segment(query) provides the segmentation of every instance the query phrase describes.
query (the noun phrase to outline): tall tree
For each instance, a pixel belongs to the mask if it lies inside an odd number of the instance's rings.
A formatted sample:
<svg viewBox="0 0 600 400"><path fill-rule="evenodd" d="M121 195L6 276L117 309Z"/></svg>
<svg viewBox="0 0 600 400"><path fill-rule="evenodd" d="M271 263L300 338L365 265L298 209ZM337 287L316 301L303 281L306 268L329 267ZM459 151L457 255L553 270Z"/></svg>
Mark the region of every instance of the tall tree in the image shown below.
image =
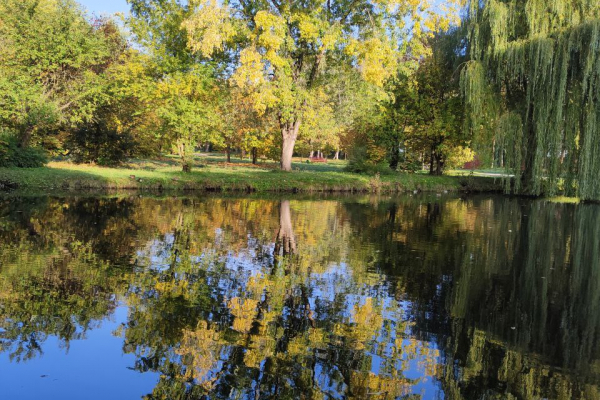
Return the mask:
<svg viewBox="0 0 600 400"><path fill-rule="evenodd" d="M577 194L586 199L600 199L600 181L596 178L600 172L600 160L597 156L600 146L600 3L592 0L486 0L470 1L468 18L469 30L469 62L463 70L462 84L469 111L469 125L475 134L488 133L480 137L480 142L496 143L501 147L508 172L515 175L513 189L531 194L553 193L563 184L568 193Z"/></svg>
<svg viewBox="0 0 600 400"><path fill-rule="evenodd" d="M118 32L111 28L111 21L99 21L93 24L89 22L79 5L74 0L8 0L0 2L0 123L17 132L21 147L27 147L37 131L47 130L59 123L65 126L71 126L90 119L102 94L103 72L122 51L122 41L118 40Z"/></svg>
<svg viewBox="0 0 600 400"><path fill-rule="evenodd" d="M460 28L454 28L449 31L437 34L427 40L428 55L415 60L415 71L399 71L398 75L389 81L385 88L387 93L378 103L378 109L375 116L370 118L365 129L366 138L356 137L356 147L364 146L365 140L369 145L368 151L362 154L368 159L361 165L359 160L353 160L355 170L367 169L368 165L386 161L392 170L403 169L412 170L420 168L422 164L428 163L430 174L441 175L448 164L460 163L471 151L465 150L469 143L470 136L463 128L464 108L459 89L459 66L463 61Z"/></svg>
<svg viewBox="0 0 600 400"><path fill-rule="evenodd" d="M395 69L401 57L408 52L418 57L424 50L420 39L436 28L446 28L454 13L437 8L434 2L406 0L358 1L354 0L300 1L281 2L277 0L265 1L237 1L196 0L188 2L192 14L182 23L188 34L190 49L208 58L224 54L231 56L232 78L239 86L252 89L258 111L275 113L279 122L282 142L281 155L281 169L291 171L291 162L300 127L307 111L321 102L322 87L327 84L322 73L332 65L341 64L357 66L365 80L381 86ZM451 0L448 4L459 4L461 0Z"/></svg>
<svg viewBox="0 0 600 400"><path fill-rule="evenodd" d="M407 145L411 150L428 155L430 174L441 175L448 161L469 144L469 136L463 128L463 119L464 111L463 102L460 96L458 66L462 60L460 53L460 31L455 29L430 39L430 45L432 50L430 56L422 60L416 75L416 92L417 110L413 128L407 134Z"/></svg>
<svg viewBox="0 0 600 400"><path fill-rule="evenodd" d="M220 127L224 122L217 119L221 116L217 111L221 97L215 79L216 71L206 60L191 51L187 34L182 24L191 14L192 6L186 2L177 0L127 0L131 7L131 16L126 22L135 39L150 55L153 65L153 77L157 90L154 94L157 104L156 114L159 118L158 135L173 147L180 159L185 172L191 171L194 149L200 142L213 141L219 144L222 140Z"/></svg>

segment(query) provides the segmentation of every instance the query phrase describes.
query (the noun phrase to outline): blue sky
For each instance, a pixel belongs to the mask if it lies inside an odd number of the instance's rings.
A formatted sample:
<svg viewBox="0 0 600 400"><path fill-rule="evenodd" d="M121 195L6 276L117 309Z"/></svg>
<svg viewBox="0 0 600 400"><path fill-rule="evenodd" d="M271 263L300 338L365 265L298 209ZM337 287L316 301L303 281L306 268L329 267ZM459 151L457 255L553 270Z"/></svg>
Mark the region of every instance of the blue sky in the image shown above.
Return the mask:
<svg viewBox="0 0 600 400"><path fill-rule="evenodd" d="M100 15L105 14L112 14L116 12L123 12L125 13L129 11L129 7L126 0L78 0L89 12Z"/></svg>

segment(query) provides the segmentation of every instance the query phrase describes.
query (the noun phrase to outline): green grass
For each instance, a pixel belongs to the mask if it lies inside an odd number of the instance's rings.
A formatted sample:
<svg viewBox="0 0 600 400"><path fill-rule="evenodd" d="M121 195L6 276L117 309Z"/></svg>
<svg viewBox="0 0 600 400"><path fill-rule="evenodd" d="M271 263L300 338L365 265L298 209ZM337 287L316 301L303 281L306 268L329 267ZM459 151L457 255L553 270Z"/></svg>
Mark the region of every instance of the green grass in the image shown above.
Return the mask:
<svg viewBox="0 0 600 400"><path fill-rule="evenodd" d="M122 190L213 190L228 192L242 191L253 192L303 192L307 193L324 192L370 192L391 193L416 190L428 192L459 191L487 192L501 190L500 180L480 177L436 176L397 173L381 176L373 176L344 172L345 162L340 161L323 164L308 164L298 161L293 164L294 172L282 172L277 169L277 164L273 162L266 162L257 167L247 162L232 159L235 163L227 164L223 155L212 155L208 157L199 157L192 173L186 174L181 171L176 159L168 157L158 160L133 160L123 167L110 168L88 165L79 165L62 162L52 162L47 167L34 169L0 168L0 186L39 191Z"/></svg>
<svg viewBox="0 0 600 400"><path fill-rule="evenodd" d="M581 199L576 197L558 196L554 196L556 197L551 197L544 199L547 201L555 203L577 204L581 203Z"/></svg>
<svg viewBox="0 0 600 400"><path fill-rule="evenodd" d="M506 170L502 168L496 168L492 169L488 168L489 169L480 169L474 170L458 169L447 171L447 175L462 176L468 175L479 176L500 177L506 175Z"/></svg>

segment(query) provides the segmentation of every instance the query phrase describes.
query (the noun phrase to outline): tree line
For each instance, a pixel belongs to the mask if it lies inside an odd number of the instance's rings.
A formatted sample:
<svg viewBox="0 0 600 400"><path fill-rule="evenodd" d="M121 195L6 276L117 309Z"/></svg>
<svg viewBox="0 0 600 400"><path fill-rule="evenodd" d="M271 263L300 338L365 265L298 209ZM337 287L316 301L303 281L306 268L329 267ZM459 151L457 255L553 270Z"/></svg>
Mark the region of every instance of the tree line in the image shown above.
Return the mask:
<svg viewBox="0 0 600 400"><path fill-rule="evenodd" d="M600 189L593 178L600 168L593 155L598 146L597 122L600 117L598 55L600 6L589 0L543 2L502 0L433 2L404 0L302 2L194 0L129 0L130 14L110 18L90 16L73 0L6 0L0 6L0 165L27 166L43 164L45 155L67 157L76 162L115 164L126 158L172 153L179 157L184 171L190 171L197 148L207 145L230 156L233 152L279 160L282 170L291 170L292 155L346 155L352 171L411 171L426 168L434 175L477 158L484 166L503 167L514 179L507 179L507 190L536 194L563 191L589 198L599 198Z"/></svg>
<svg viewBox="0 0 600 400"><path fill-rule="evenodd" d="M40 148L53 157L68 157L76 162L115 164L127 157L145 157L171 151L180 157L184 171L190 170L195 149L210 142L211 148L226 152L241 151L252 156L254 163L260 156L280 160L282 169L290 171L293 154L345 154L355 160L355 168L361 170L388 162L392 169L405 168L398 158L407 154L403 134L393 121L403 117L406 132L418 119L436 118L452 109L438 111L434 92L439 89L454 98L457 90L440 87L417 91L417 71L422 70L424 85L436 85L434 74L442 72L433 55L437 41L434 27L451 28L453 13L444 16L439 10L410 0L396 3L343 2L283 4L276 2L242 2L130 0L130 15L112 18L89 16L74 0L8 0L1 5L0 110L3 165L28 166L44 162ZM423 163L434 153L436 170L441 172L440 150L428 151L424 142L438 142L420 129L409 149L420 153ZM411 102L420 97L416 108L396 100L396 92Z"/></svg>

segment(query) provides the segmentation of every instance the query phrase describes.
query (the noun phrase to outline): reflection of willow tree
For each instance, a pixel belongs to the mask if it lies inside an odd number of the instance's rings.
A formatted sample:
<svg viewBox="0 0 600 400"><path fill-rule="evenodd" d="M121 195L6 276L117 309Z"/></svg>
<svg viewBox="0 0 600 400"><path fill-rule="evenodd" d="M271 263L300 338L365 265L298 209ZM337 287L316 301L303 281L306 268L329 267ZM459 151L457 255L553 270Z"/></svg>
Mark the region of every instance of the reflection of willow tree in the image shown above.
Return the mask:
<svg viewBox="0 0 600 400"><path fill-rule="evenodd" d="M470 244L458 271L450 310L454 319L450 345L447 350L452 357L460 360L458 371L446 370L446 377L459 375L464 382L460 388L454 384L449 384L449 390L458 398L469 398L483 396L483 390L496 390L498 396L506 391L517 398L600 399L597 383L599 379L600 347L598 336L600 329L600 315L596 306L600 303L600 214L595 206L582 205L578 206L532 203L523 204L513 201L508 203L509 210L503 210L494 217L498 222L485 236L488 242ZM478 226L479 236L493 222L484 219ZM481 386L482 381L488 382L491 387ZM560 367L551 371L549 366Z"/></svg>
<svg viewBox="0 0 600 400"><path fill-rule="evenodd" d="M347 203L350 218L365 229L352 247L356 270L371 253L370 269L385 273L393 295L411 301L410 320L414 322L412 333L417 337L437 341L444 350L446 365L440 376L448 398L524 398L597 399L600 361L600 317L595 306L600 303L600 253L598 239L600 232L600 214L596 206L583 205L575 206L504 199L473 198L469 200L401 201L383 202L374 207L358 203ZM359 246L369 240L371 249Z"/></svg>
<svg viewBox="0 0 600 400"><path fill-rule="evenodd" d="M429 334L440 334L448 329L448 319L443 298L452 281L446 278L451 276L452 266L462 259L462 245L470 234L477 209L470 207L460 199L441 201L437 198L429 199L406 198L401 201L394 200L368 204L356 202L345 204L353 225L361 227L360 234L351 238L349 261L355 271L365 271L357 275L362 278L371 277L376 281L385 278L389 279L390 295L400 300L408 300L412 302L411 319L417 323L419 328L414 331L416 337L427 340Z"/></svg>

